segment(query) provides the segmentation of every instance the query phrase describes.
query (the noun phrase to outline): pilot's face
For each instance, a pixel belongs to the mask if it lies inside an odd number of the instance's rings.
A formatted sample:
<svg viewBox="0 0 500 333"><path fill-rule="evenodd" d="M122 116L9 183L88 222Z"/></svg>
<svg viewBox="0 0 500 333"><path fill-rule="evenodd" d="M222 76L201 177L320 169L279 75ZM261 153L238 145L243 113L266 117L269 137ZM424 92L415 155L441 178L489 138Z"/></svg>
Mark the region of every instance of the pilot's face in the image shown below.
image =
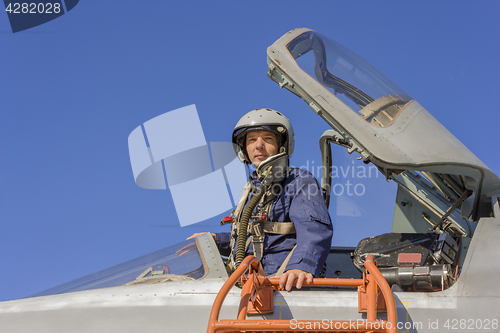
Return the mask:
<svg viewBox="0 0 500 333"><path fill-rule="evenodd" d="M246 136L246 150L249 158L252 164L257 167L265 160L269 157L276 155L278 152L278 145L276 136L274 133L267 131L262 130L258 131L253 131L249 132Z"/></svg>

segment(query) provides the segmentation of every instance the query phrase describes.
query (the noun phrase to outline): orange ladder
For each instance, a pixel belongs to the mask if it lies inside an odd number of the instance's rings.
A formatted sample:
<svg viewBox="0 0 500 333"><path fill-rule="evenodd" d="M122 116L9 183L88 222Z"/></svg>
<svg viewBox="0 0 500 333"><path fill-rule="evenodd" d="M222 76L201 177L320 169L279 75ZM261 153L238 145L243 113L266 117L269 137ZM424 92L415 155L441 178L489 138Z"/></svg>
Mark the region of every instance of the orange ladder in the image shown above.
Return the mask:
<svg viewBox="0 0 500 333"><path fill-rule="evenodd" d="M310 283L304 282L303 286L331 286L358 287L358 311L367 313L367 320L348 320L328 321L328 327L324 328L324 321L316 320L295 320L296 327L311 326L315 329L292 329L291 320L246 320L247 314L265 314L273 312L273 290L279 290L279 278L267 278L258 260L253 256L247 256L237 269L224 284L215 299L209 319L207 333L278 332L376 332L397 333L397 316L394 298L388 283L377 268L373 255L368 255L364 264L367 272L363 274L363 279L357 279L316 278ZM220 310L227 295L240 278L243 286L237 320L219 320ZM377 309L384 311L386 307L387 320L376 320L377 314ZM383 297L378 297L380 290Z"/></svg>

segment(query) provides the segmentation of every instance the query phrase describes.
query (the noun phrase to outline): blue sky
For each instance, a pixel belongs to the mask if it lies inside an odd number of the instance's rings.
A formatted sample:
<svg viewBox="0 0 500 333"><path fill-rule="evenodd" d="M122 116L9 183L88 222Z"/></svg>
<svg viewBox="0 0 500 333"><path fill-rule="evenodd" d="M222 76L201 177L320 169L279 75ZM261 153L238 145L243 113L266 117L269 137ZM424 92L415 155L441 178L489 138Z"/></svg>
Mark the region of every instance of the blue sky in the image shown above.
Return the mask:
<svg viewBox="0 0 500 333"><path fill-rule="evenodd" d="M127 146L128 135L140 124L168 111L192 104L196 104L207 142L228 142L234 125L244 113L254 108L269 107L285 112L294 125L297 143L291 165L311 167L320 163L319 136L327 127L302 101L267 78L266 48L283 34L296 27L308 27L332 38L359 54L383 72L429 111L496 173L500 174L497 129L500 117L497 109L500 43L498 38L500 1L190 1L106 1L88 0L81 2L70 12L50 22L23 32L12 34L6 13L0 15L0 301L17 299L178 242L197 231L221 231L218 222L221 216L184 228L180 227L169 190L143 190L134 183ZM377 179L370 179L378 192L369 192L385 205L377 210L368 195L360 199L361 210L377 221L390 219L395 197L394 188ZM349 234L346 219L336 216L336 244L356 243L360 238ZM375 233L386 232L386 222L372 225ZM337 162L348 166L350 162L340 151Z"/></svg>

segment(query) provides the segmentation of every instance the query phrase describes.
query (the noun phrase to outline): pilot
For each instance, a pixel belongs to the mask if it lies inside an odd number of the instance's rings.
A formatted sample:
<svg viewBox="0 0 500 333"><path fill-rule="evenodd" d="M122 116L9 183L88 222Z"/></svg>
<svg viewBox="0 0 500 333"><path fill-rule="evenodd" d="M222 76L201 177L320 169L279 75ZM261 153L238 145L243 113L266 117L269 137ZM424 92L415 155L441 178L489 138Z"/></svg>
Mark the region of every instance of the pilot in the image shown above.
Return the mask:
<svg viewBox="0 0 500 333"><path fill-rule="evenodd" d="M325 202L325 193L313 175L306 170L288 167L289 161L294 149L294 136L293 129L288 119L282 113L269 109L257 109L249 112L242 117L234 128L232 139L235 152L239 159L248 166L252 165L257 169L250 173L249 181L245 186L236 209L231 213L232 228L231 233L212 233L221 254L229 257L229 265L233 270L236 265L238 228L245 210L252 210L248 228L250 233L245 245L244 255L253 254L259 259L267 276L280 276L280 288L290 291L294 284L299 290L305 281L312 282L313 277L318 277L323 269L331 244L333 229L330 217ZM254 207L250 207L251 198L259 192L261 185L265 187L265 192ZM274 178L270 181L262 173L271 165ZM196 233L190 238L200 234Z"/></svg>
<svg viewBox="0 0 500 333"><path fill-rule="evenodd" d="M271 184L265 184L268 188L253 211L249 229L251 242L247 241L246 254L253 254L260 260L267 276L273 275L280 276L280 287L290 291L296 280L296 288L300 289L304 281L312 282L313 276L318 277L325 263L331 244L333 229L330 217L325 202L324 192L315 178L309 171L287 167L294 148L294 136L293 129L288 119L282 113L269 109L256 109L245 114L235 126L232 139L235 151L239 159L248 166L252 164L257 169L251 173L237 207L232 213L234 220L239 222L245 207L263 181L261 165L273 165L275 178ZM234 227L231 233L215 233L216 243L222 255L227 255L234 261L237 233Z"/></svg>

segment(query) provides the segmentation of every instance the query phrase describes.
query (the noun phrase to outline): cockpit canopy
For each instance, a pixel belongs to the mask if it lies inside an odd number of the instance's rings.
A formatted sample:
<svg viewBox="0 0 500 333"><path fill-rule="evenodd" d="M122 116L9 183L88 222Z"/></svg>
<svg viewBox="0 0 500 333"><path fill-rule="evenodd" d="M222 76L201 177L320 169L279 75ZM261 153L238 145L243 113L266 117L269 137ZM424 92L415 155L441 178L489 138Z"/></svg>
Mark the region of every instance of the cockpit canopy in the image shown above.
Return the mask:
<svg viewBox="0 0 500 333"><path fill-rule="evenodd" d="M304 71L340 100L364 119L373 125L383 127L389 125L411 99L406 93L383 74L363 59L342 45L313 31L309 31L300 35L287 45L287 49L300 67Z"/></svg>
<svg viewBox="0 0 500 333"><path fill-rule="evenodd" d="M466 201L469 208L464 217L474 220L491 213L491 197L500 195L500 179L423 107L372 65L342 45L310 29L299 28L288 32L268 48L269 77L301 98L332 127L329 140L347 147L350 152L358 152L366 163L372 162L389 178L395 179L405 171L420 172L440 191L451 206Z"/></svg>

